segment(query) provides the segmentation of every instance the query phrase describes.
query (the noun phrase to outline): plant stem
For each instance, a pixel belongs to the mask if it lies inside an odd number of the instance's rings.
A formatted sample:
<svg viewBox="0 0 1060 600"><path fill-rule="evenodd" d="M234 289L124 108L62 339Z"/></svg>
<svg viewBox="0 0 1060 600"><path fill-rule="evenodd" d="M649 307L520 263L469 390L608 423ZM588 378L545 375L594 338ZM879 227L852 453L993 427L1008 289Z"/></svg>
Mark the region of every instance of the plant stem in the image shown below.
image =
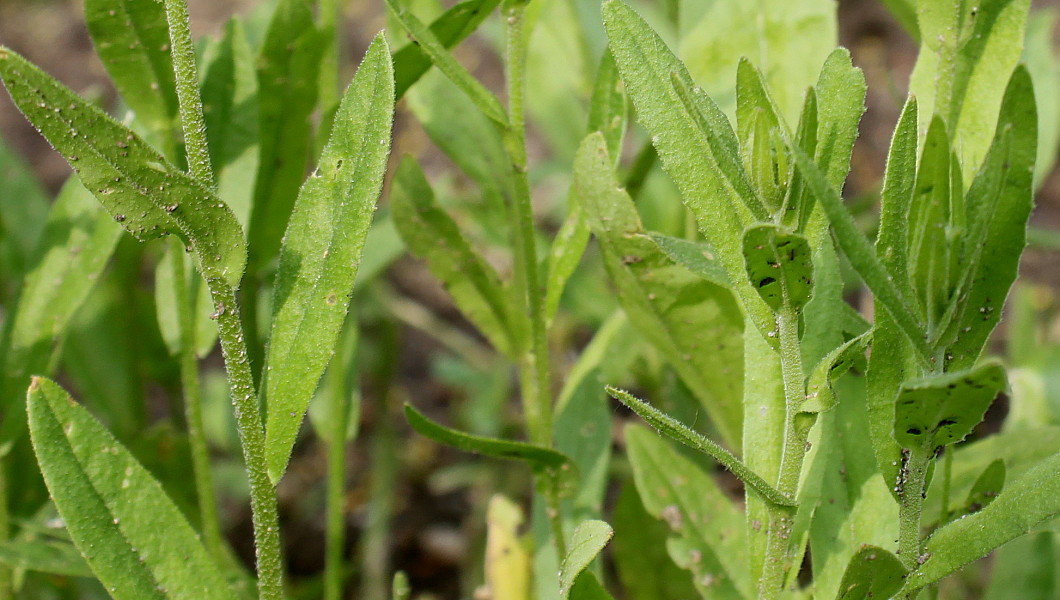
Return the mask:
<svg viewBox="0 0 1060 600"><path fill-rule="evenodd" d="M805 376L803 372L798 326L798 313L785 298L777 314L781 367L785 400L784 444L776 487L784 495L794 498L797 493L805 451L806 437L809 429L798 422L798 409L805 400ZM759 592L760 599L777 598L784 584L789 554L789 539L794 513L794 508L771 505L769 509L770 519L767 534L766 552Z"/></svg>
<svg viewBox="0 0 1060 600"><path fill-rule="evenodd" d="M514 249L515 293L523 296L518 304L525 306L529 316L530 348L519 361L520 385L530 441L544 447L552 447L552 416L551 381L543 296L539 276L525 143L525 70L527 39L525 27L525 0L511 0L505 4L506 40L506 78L508 102L508 126L503 136L513 175L513 196L511 201L514 217L511 229ZM545 500L555 546L560 560L566 554L557 486L553 476L544 473Z"/></svg>
<svg viewBox="0 0 1060 600"><path fill-rule="evenodd" d="M231 389L235 418L248 473L256 553L259 592L261 600L279 600L283 598L282 566L277 503L273 488L269 479L265 454L265 437L253 379L250 368L235 294L225 281L214 280L210 286L215 306L221 344Z"/></svg>
<svg viewBox="0 0 1060 600"><path fill-rule="evenodd" d="M372 433L371 450L372 463L370 489L363 535L361 581L359 598L366 600L388 600L388 574L390 537L388 526L391 518L398 464L393 423L394 416L390 406L391 402L386 392L382 391L377 412L378 420Z"/></svg>
<svg viewBox="0 0 1060 600"><path fill-rule="evenodd" d="M190 33L189 19L186 0L164 0L168 24L180 119L183 131L190 174L200 182L209 187L214 187L214 178L208 146L194 50Z"/></svg>
<svg viewBox="0 0 1060 600"><path fill-rule="evenodd" d="M325 441L327 452L326 507L325 585L324 600L341 600L344 577L343 551L345 544L345 471L346 467L345 452L351 390L347 384L346 372L351 366L355 351L357 322L355 316L349 314L346 326L354 337L353 348L345 342L351 335L345 334L340 338L339 347L330 367L326 384L328 407L328 424Z"/></svg>
<svg viewBox="0 0 1060 600"><path fill-rule="evenodd" d="M194 318L192 308L196 295L189 293L186 284L184 249L181 241L171 236L169 243L169 250L172 260L172 273L177 306L180 337L179 364L190 450L204 544L211 555L218 561L224 560L226 556L222 539L203 424L201 389L195 351L196 346Z"/></svg>
<svg viewBox="0 0 1060 600"><path fill-rule="evenodd" d="M932 455L931 448L913 448L903 459L903 468L899 475L899 527L898 556L905 567L911 570L916 568L922 552L920 529L927 470Z"/></svg>
<svg viewBox="0 0 1060 600"><path fill-rule="evenodd" d="M7 542L10 538L10 517L8 509L7 478L7 460L0 460L0 541ZM13 598L12 593L12 573L9 567L5 565L0 565L0 600L10 600Z"/></svg>

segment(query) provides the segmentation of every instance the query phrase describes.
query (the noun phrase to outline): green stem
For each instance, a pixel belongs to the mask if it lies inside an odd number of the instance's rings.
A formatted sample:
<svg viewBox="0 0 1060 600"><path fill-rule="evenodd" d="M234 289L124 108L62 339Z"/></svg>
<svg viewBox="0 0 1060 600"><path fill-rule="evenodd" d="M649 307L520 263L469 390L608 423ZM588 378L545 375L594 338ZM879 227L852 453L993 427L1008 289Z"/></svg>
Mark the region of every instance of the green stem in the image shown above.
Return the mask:
<svg viewBox="0 0 1060 600"><path fill-rule="evenodd" d="M798 485L806 450L805 446L809 428L800 423L798 409L805 400L805 376L803 372L798 326L798 313L785 298L777 316L780 351L780 359L785 399L784 443L776 488L785 496L793 498L797 495ZM773 505L769 507L770 518L767 533L766 552L759 592L760 599L777 598L783 587L789 559L789 540L794 513L794 508Z"/></svg>
<svg viewBox="0 0 1060 600"><path fill-rule="evenodd" d="M239 314L239 308L234 291L223 280L214 280L210 286L215 307L221 345L232 394L236 423L242 446L249 480L257 564L259 594L261 600L281 600L283 596L283 578L277 502L268 474L265 450L265 436Z"/></svg>
<svg viewBox="0 0 1060 600"><path fill-rule="evenodd" d="M190 32L189 20L186 0L164 0L168 24L180 119L183 131L190 173L197 180L210 187L214 187L214 178L206 135L206 129L201 100L195 55Z"/></svg>
<svg viewBox="0 0 1060 600"><path fill-rule="evenodd" d="M898 557L906 568L912 570L919 566L919 558L922 554L921 519L927 471L932 454L931 448L915 448L907 451L903 459L903 464L899 476L899 526ZM914 592L910 598L916 597Z"/></svg>
<svg viewBox="0 0 1060 600"><path fill-rule="evenodd" d="M513 175L513 197L511 202L515 220L511 227L514 250L515 293L521 296L519 304L525 306L529 317L530 349L519 361L520 384L530 441L544 447L552 447L552 417L551 380L544 306L544 296L539 278L534 225L529 184L525 136L525 72L527 37L525 26L525 0L511 0L505 4L506 40L506 77L508 104L508 126L503 136ZM566 555L558 491L555 480L547 475L540 475L546 478L544 485L547 511L558 557Z"/></svg>
<svg viewBox="0 0 1060 600"><path fill-rule="evenodd" d="M207 445L203 426L202 399L196 356L195 327L192 308L196 297L187 290L183 243L175 237L171 237L169 250L172 260L172 273L177 306L180 337L179 364L190 450L204 544L213 557L219 561L226 558L214 492Z"/></svg>
<svg viewBox="0 0 1060 600"><path fill-rule="evenodd" d="M327 465L326 494L326 545L325 549L324 600L341 600L345 571L343 561L343 551L345 543L345 472L346 466L345 451L351 389L347 385L346 371L350 368L355 348L351 348L345 343L349 336L344 335L328 373L326 384L328 407L328 425L326 433ZM350 314L346 324L356 337L356 318Z"/></svg>

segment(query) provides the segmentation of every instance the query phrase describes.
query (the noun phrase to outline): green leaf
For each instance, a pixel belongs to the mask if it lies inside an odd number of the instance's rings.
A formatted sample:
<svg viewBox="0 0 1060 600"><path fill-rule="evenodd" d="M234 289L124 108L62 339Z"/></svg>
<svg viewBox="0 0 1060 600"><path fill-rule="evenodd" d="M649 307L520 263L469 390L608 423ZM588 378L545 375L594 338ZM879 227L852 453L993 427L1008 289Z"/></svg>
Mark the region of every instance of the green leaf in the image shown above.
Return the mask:
<svg viewBox="0 0 1060 600"><path fill-rule="evenodd" d="M626 128L626 116L628 112L628 99L621 81L617 65L610 51L605 51L599 64L594 82L589 112L589 132L599 131L603 134L609 154L617 160L621 153L622 143Z"/></svg>
<svg viewBox="0 0 1060 600"><path fill-rule="evenodd" d="M696 242L652 232L648 234L658 247L674 262L714 284L723 287L730 287L731 284L723 266L718 262L712 249L708 244L701 242Z"/></svg>
<svg viewBox="0 0 1060 600"><path fill-rule="evenodd" d="M557 451L522 442L517 442L472 435L442 426L431 421L409 404L405 404L404 411L407 420L414 431L439 443L464 451L491 457L525 462L536 469L544 469L570 477L576 477L570 459Z"/></svg>
<svg viewBox="0 0 1060 600"><path fill-rule="evenodd" d="M874 546L865 546L852 557L844 573L837 600L866 600L872 598L890 598L901 589L906 570L896 556L887 550Z"/></svg>
<svg viewBox="0 0 1060 600"><path fill-rule="evenodd" d="M834 407L838 400L833 386L837 379L857 364L863 370L865 361L865 351L872 339L872 330L851 339L835 349L821 360L813 369L807 380L807 391L806 400L800 405L798 410L803 413L818 413L827 411Z"/></svg>
<svg viewBox="0 0 1060 600"><path fill-rule="evenodd" d="M319 66L326 43L326 34L315 28L310 5L302 0L279 0L274 12L257 58L259 138L258 168L248 230L250 271L254 273L276 256L300 186L304 178L312 140L311 115L316 107Z"/></svg>
<svg viewBox="0 0 1060 600"><path fill-rule="evenodd" d="M199 269L207 280L219 279L236 288L242 276L246 259L245 242L239 225L230 209L208 189L171 165L156 151L128 129L8 49L0 47L0 76L16 104L26 117L72 166L84 184L124 228L140 240L155 239L167 234L177 235L196 253Z"/></svg>
<svg viewBox="0 0 1060 600"><path fill-rule="evenodd" d="M387 7L406 31L430 59L432 63L466 94L482 113L501 126L507 126L507 116L498 99L467 71L448 51L445 45L435 36L434 32L425 25L404 6L399 6L396 0L386 0Z"/></svg>
<svg viewBox="0 0 1060 600"><path fill-rule="evenodd" d="M71 178L62 189L50 210L33 257L34 266L25 277L17 304L6 316L4 338L7 346L1 350L3 407L4 416L1 439L6 442L20 436L25 426L20 400L21 392L29 383L28 376L49 370L52 355L78 309L82 306L99 279L116 247L121 231L75 178Z"/></svg>
<svg viewBox="0 0 1060 600"><path fill-rule="evenodd" d="M500 0L467 0L451 7L430 24L430 31L445 50L454 47L479 27L497 5ZM413 42L404 46L394 53L393 58L395 77L395 95L399 100L405 93L431 67L431 60L418 43Z"/></svg>
<svg viewBox="0 0 1060 600"><path fill-rule="evenodd" d="M667 553L666 545L668 526L647 513L632 483L623 484L609 518L613 524L616 534L611 546L611 553L622 589L629 600L658 600L674 598L695 598L697 594L690 577L673 563ZM645 577L644 573L651 573L652 577Z"/></svg>
<svg viewBox="0 0 1060 600"><path fill-rule="evenodd" d="M1032 12L1029 17L1026 28L1026 38L1022 59L1034 83L1036 102L1038 113L1038 146L1035 173L1035 190L1039 189L1055 165L1060 145L1060 103L1050 101L1060 95L1060 56L1055 52L1056 43L1053 35L1060 12L1056 7L1051 8L1042 6Z"/></svg>
<svg viewBox="0 0 1060 600"><path fill-rule="evenodd" d="M762 298L775 312L783 306L789 306L798 311L808 302L813 291L813 268L811 251L807 239L800 234L786 232L772 224L763 224L748 228L743 237L743 249L748 279ZM775 327L764 333L768 336L774 335Z"/></svg>
<svg viewBox="0 0 1060 600"><path fill-rule="evenodd" d="M875 246L876 255L895 281L908 293L908 240L908 219L916 177L918 136L917 131L918 106L915 97L910 97L904 106L894 131L888 153L881 198L880 224Z"/></svg>
<svg viewBox="0 0 1060 600"><path fill-rule="evenodd" d="M1060 557L1056 532L1040 531L1015 539L993 552L990 582L983 597L986 600L1006 600L1011 597L1013 590L1019 590L1021 600L1054 600L1060 593L1060 583L1056 576L1056 565Z"/></svg>
<svg viewBox="0 0 1060 600"><path fill-rule="evenodd" d="M1003 491L1006 477L1005 465L1003 460L997 459L990 464L978 477L970 490L963 509L953 516L953 518L960 518L976 512L989 505Z"/></svg>
<svg viewBox="0 0 1060 600"><path fill-rule="evenodd" d="M9 568L75 577L94 577L93 573L77 549L70 542L38 541L9 541L0 544L0 562Z"/></svg>
<svg viewBox="0 0 1060 600"><path fill-rule="evenodd" d="M34 378L28 393L28 406L31 437L47 485L72 538L101 582L116 600L142 600L152 598L172 600L235 599L234 595L193 530L156 481L101 425L54 383L44 378Z"/></svg>
<svg viewBox="0 0 1060 600"><path fill-rule="evenodd" d="M767 501L780 506L796 506L796 502L775 489L758 475L749 469L739 459L726 449L642 400L636 398L627 392L608 386L607 391L612 397L621 402L659 432L674 440L708 455L718 462Z"/></svg>
<svg viewBox="0 0 1060 600"><path fill-rule="evenodd" d="M362 249L381 188L389 152L394 97L392 64L385 40L378 35L370 46L335 115L330 138L321 155L319 165L300 190L281 250L273 302L273 323L266 360L265 393L267 410L266 431L267 457L273 482L281 478L306 408L330 357L347 312Z"/></svg>
<svg viewBox="0 0 1060 600"><path fill-rule="evenodd" d="M611 526L605 522L597 520L587 520L580 523L572 533L568 551L562 562L559 577L561 600L567 600L571 595L571 588L575 586L575 581L596 557L613 537L614 532Z"/></svg>
<svg viewBox="0 0 1060 600"><path fill-rule="evenodd" d="M32 255L45 224L49 208L48 198L26 163L0 139L0 179L5 183L0 189L0 273L5 274L0 284L0 299L7 305L18 285L32 266Z"/></svg>
<svg viewBox="0 0 1060 600"><path fill-rule="evenodd" d="M968 191L965 201L968 232L961 240L964 277L954 296L950 331L941 341L956 338L947 349L947 363L950 370L971 367L978 358L990 334L1000 319L1002 306L1017 273L1020 254L1025 244L1027 222L1033 202L1032 181L1036 142L1036 116L1032 83L1025 68L1020 67L1013 73L1006 90L994 142Z"/></svg>
<svg viewBox="0 0 1060 600"><path fill-rule="evenodd" d="M922 360L926 361L930 353L924 339L921 326L912 311L906 299L877 257L871 244L860 231L835 190L831 187L824 174L814 162L799 147L791 147L799 169L805 178L808 188L822 206L832 226L835 238L844 254L872 292L878 306L882 306L917 351Z"/></svg>
<svg viewBox="0 0 1060 600"><path fill-rule="evenodd" d="M569 594L570 600L614 600L591 571L586 570L581 572L575 580Z"/></svg>
<svg viewBox="0 0 1060 600"><path fill-rule="evenodd" d="M955 521L937 530L926 542L926 561L908 577L904 591L916 590L940 579L988 553L995 548L1026 533L1046 520L1060 514L1060 477L1055 476L1060 470L1060 452L1043 460L1013 481L995 501L977 513Z"/></svg>
<svg viewBox="0 0 1060 600"><path fill-rule="evenodd" d="M1008 80L1020 57L1030 0L1000 0L972 3L961 0L938 0L931 2L917 2L917 9L921 46L916 65L910 79L910 92L917 97L921 107L921 129L936 113L942 117L955 140L962 140L957 152L965 170L970 172L979 165L986 153L1003 95L999 82Z"/></svg>
<svg viewBox="0 0 1060 600"><path fill-rule="evenodd" d="M390 198L394 223L411 252L427 261L428 268L445 286L456 304L464 314L500 352L513 357L519 350L520 344L512 330L520 322L495 270L474 251L453 220L435 201L431 187L414 159L407 156L401 160L396 172Z"/></svg>
<svg viewBox="0 0 1060 600"><path fill-rule="evenodd" d="M999 362L989 361L972 370L927 377L904 384L895 403L894 438L903 448L912 449L926 448L930 449L959 442L965 438L982 419L987 409L997 395L1006 385L1005 371Z"/></svg>
<svg viewBox="0 0 1060 600"><path fill-rule="evenodd" d="M850 52L842 47L833 49L825 61L815 87L818 130L816 134L815 161L820 166L831 186L837 192L841 190L850 168L850 158L853 145L857 137L860 118L865 109L866 80L862 70L852 65Z"/></svg>
<svg viewBox="0 0 1060 600"><path fill-rule="evenodd" d="M173 142L171 137L177 116L177 99L173 66L165 7L162 2L147 2L132 0L85 0L85 23L99 57L122 98L151 133L159 136L159 141L169 147Z"/></svg>
<svg viewBox="0 0 1060 600"><path fill-rule="evenodd" d="M725 441L733 447L739 447L742 411L739 401L741 395L740 342L742 315L730 291L706 281L669 260L645 233L629 195L618 188L602 134L588 136L579 150L575 165L574 196L582 203L584 214L600 245L609 277L617 290L618 300L632 323L665 357L696 396Z"/></svg>
<svg viewBox="0 0 1060 600"><path fill-rule="evenodd" d="M178 254L168 250L155 267L155 303L159 328L163 341L171 355L176 356L181 352L181 334L178 317L181 303L188 303L191 307L190 313L194 319L195 342L194 352L200 358L204 358L213 348L216 343L218 334L216 323L209 317L215 310L208 287L197 272L190 268L190 262L183 252ZM184 275L183 289L187 291L187 298L177 298L174 275L174 260L182 261L185 265L179 268Z"/></svg>
<svg viewBox="0 0 1060 600"><path fill-rule="evenodd" d="M678 566L691 571L691 580L702 595L720 599L739 599L753 597L754 584L749 574L743 517L715 481L687 458L670 448L667 443L642 427L628 426L624 431L628 454L638 492L646 510L669 525L673 536L666 543L671 557Z"/></svg>

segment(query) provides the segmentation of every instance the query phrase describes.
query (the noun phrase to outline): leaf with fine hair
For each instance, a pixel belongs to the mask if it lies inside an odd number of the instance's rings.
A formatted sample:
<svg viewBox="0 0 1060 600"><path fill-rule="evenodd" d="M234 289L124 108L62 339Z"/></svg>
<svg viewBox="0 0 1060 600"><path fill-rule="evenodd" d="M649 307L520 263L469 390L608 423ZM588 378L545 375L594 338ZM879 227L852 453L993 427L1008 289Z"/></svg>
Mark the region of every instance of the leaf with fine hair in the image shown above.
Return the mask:
<svg viewBox="0 0 1060 600"><path fill-rule="evenodd" d="M905 449L934 448L962 441L983 418L987 409L998 393L1006 387L1005 369L997 361L988 361L972 370L927 377L904 383L895 403L894 438Z"/></svg>
<svg viewBox="0 0 1060 600"><path fill-rule="evenodd" d="M561 600L565 600L572 596L571 591L579 577L613 537L614 532L611 526L603 521L590 519L579 523L572 534L568 551L562 562L559 577Z"/></svg>
<svg viewBox="0 0 1060 600"><path fill-rule="evenodd" d="M389 152L394 98L392 63L386 43L381 35L372 42L335 115L329 141L323 150L318 167L301 188L281 249L273 302L273 323L266 359L264 390L267 410L266 441L270 477L274 483L282 477L305 410L330 357L347 312L364 242L381 188Z"/></svg>
<svg viewBox="0 0 1060 600"><path fill-rule="evenodd" d="M157 141L171 148L173 129L177 122L177 98L167 21L164 3L129 0L86 0L84 4L85 23L99 57L123 99L151 133L158 137Z"/></svg>
<svg viewBox="0 0 1060 600"><path fill-rule="evenodd" d="M736 456L720 445L645 402L620 389L607 386L608 393L646 421L651 426L672 439L708 455L718 462L767 501L779 506L796 506L796 502L774 488L740 461Z"/></svg>
<svg viewBox="0 0 1060 600"><path fill-rule="evenodd" d="M430 31L444 48L448 49L457 45L477 28L499 3L499 0L467 0L452 6L430 24ZM412 42L397 50L393 55L395 78L395 98L400 99L411 86L428 71L432 64L431 58L418 43Z"/></svg>
<svg viewBox="0 0 1060 600"><path fill-rule="evenodd" d="M242 231L231 210L208 189L172 165L134 133L8 49L0 47L0 76L15 103L27 118L71 165L83 183L125 229L141 240L155 239L167 234L178 235L196 254L199 270L207 280L222 280L231 287L238 287L246 261L246 247Z"/></svg>
<svg viewBox="0 0 1060 600"><path fill-rule="evenodd" d="M806 238L799 234L787 232L772 224L760 224L747 229L743 237L743 247L748 279L761 297L774 311L779 311L783 305L798 311L807 304L813 291L813 267L810 247ZM768 337L776 334L774 328L765 333Z"/></svg>
<svg viewBox="0 0 1060 600"><path fill-rule="evenodd" d="M901 589L906 569L894 554L882 548L874 546L865 546L851 558L844 573L836 600L867 600L873 598L890 598Z"/></svg>
<svg viewBox="0 0 1060 600"><path fill-rule="evenodd" d="M676 263L714 284L723 287L730 287L730 282L723 266L718 262L712 249L708 244L672 237L657 233L649 233L650 237L663 252Z"/></svg>
<svg viewBox="0 0 1060 600"><path fill-rule="evenodd" d="M735 600L753 597L754 583L748 571L748 551L742 514L712 478L693 462L669 446L667 442L643 427L630 425L624 429L624 437L636 487L645 508L649 514L665 522L670 528L671 536L666 545L671 558L678 566L691 572L689 577L701 595L724 600Z"/></svg>
<svg viewBox="0 0 1060 600"><path fill-rule="evenodd" d="M406 156L399 162L390 196L393 220L401 236L413 254L424 259L432 273L443 282L458 308L501 353L513 358L519 352L521 345L518 327L525 317L521 318L516 314L510 295L506 293L496 272L471 246L451 217L437 204L432 189L414 158Z"/></svg>
<svg viewBox="0 0 1060 600"><path fill-rule="evenodd" d="M423 23L406 7L393 0L385 0L387 7L405 30L417 43L420 50L427 55L432 63L466 94L483 114L502 126L507 126L507 115L496 96L489 91L462 66L455 59L431 29Z"/></svg>
<svg viewBox="0 0 1060 600"><path fill-rule="evenodd" d="M157 482L110 433L58 385L44 378L34 378L28 392L28 408L31 437L40 467L57 508L73 540L102 584L115 600L232 600L237 598L194 531Z"/></svg>

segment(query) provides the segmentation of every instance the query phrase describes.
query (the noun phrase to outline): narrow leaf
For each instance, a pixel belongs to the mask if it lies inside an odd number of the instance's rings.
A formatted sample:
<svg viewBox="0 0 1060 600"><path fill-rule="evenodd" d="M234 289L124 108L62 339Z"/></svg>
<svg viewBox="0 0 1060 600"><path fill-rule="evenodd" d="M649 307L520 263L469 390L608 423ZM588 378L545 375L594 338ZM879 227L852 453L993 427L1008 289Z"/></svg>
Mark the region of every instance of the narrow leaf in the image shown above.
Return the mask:
<svg viewBox="0 0 1060 600"><path fill-rule="evenodd" d="M498 99L467 71L448 51L445 46L432 31L404 6L399 6L396 0L386 0L386 5L401 25L415 41L423 52L430 58L431 62L466 94L480 111L501 126L507 126L507 116Z"/></svg>
<svg viewBox="0 0 1060 600"><path fill-rule="evenodd" d="M1004 389L1006 381L1004 368L998 362L990 361L970 371L952 373L915 380L903 385L895 404L894 436L897 442L905 448L932 448L959 442L965 438L982 419L987 409L998 393Z"/></svg>
<svg viewBox="0 0 1060 600"><path fill-rule="evenodd" d="M723 266L719 263L711 247L707 244L668 236L654 232L649 234L651 238L662 251L676 263L716 285L729 288L731 284Z"/></svg>
<svg viewBox="0 0 1060 600"><path fill-rule="evenodd" d="M200 270L207 280L219 279L236 288L242 276L246 258L245 244L240 227L230 209L209 190L167 162L161 155L128 129L8 49L0 47L0 76L15 103L27 118L69 162L84 184L125 229L141 240L155 239L167 234L177 235L195 252Z"/></svg>
<svg viewBox="0 0 1060 600"><path fill-rule="evenodd" d="M68 542L28 541L8 541L0 544L0 562L10 568L75 577L94 577L93 572L75 547Z"/></svg>
<svg viewBox="0 0 1060 600"><path fill-rule="evenodd" d="M575 586L575 581L596 557L613 537L614 532L610 525L605 522L597 520L587 520L580 523L573 532L567 553L562 562L559 577L561 600L567 600L571 595L571 589Z"/></svg>
<svg viewBox="0 0 1060 600"><path fill-rule="evenodd" d="M526 443L475 436L442 426L431 421L407 403L404 408L405 416L413 430L439 443L464 451L502 459L523 461L535 468L542 468L571 474L572 468L570 459L564 455L553 450Z"/></svg>
<svg viewBox="0 0 1060 600"><path fill-rule="evenodd" d="M872 339L872 330L851 339L831 352L816 365L807 380L807 394L806 399L799 407L799 411L805 413L818 413L827 411L834 407L837 401L833 385L838 378L856 365L860 365L864 369L866 348Z"/></svg>
<svg viewBox="0 0 1060 600"><path fill-rule="evenodd" d="M901 589L906 570L896 556L887 550L874 546L865 546L853 556L847 566L842 579L836 600L866 600L874 598L890 598Z"/></svg>
<svg viewBox="0 0 1060 600"><path fill-rule="evenodd" d="M609 386L606 389L611 396L622 403L644 419L647 423L668 437L685 445L702 452L713 458L767 501L780 506L796 506L796 502L775 489L740 461L736 456L720 445L645 402L620 389Z"/></svg>
<svg viewBox="0 0 1060 600"><path fill-rule="evenodd" d="M177 100L165 6L162 2L147 2L132 0L86 0L84 7L86 26L100 59L125 102L152 133L162 136L159 141L168 145L172 139L166 139L174 126L177 115Z"/></svg>
<svg viewBox="0 0 1060 600"><path fill-rule="evenodd" d="M923 336L922 329L905 298L877 257L871 244L858 229L851 214L847 211L837 193L830 185L816 164L799 148L791 147L799 169L806 181L808 188L822 206L832 225L835 238L843 252L873 293L875 298L891 317L917 350L922 360L926 361L930 353Z"/></svg>
<svg viewBox="0 0 1060 600"><path fill-rule="evenodd" d="M456 46L479 26L498 4L500 0L467 0L451 7L431 23L430 30L442 47L448 49ZM417 43L413 42L402 47L393 54L395 77L395 97L400 99L405 93L431 66L431 59Z"/></svg>
<svg viewBox="0 0 1060 600"><path fill-rule="evenodd" d="M432 189L413 157L403 157L396 172L390 198L394 223L412 253L424 259L432 273L444 284L456 304L464 314L500 352L512 357L519 347L512 330L520 322L496 272L475 252L454 221L436 203Z"/></svg>
<svg viewBox="0 0 1060 600"><path fill-rule="evenodd" d="M881 262L899 286L905 286L908 278L907 238L909 209L916 178L918 136L917 131L917 105L915 97L910 97L903 108L890 143L881 197L880 225L875 247L875 251Z"/></svg>
<svg viewBox="0 0 1060 600"><path fill-rule="evenodd" d="M994 501L999 494L1003 492L1006 476L1004 460L996 459L978 477L972 487L965 502L965 507L952 518L960 518L979 511Z"/></svg>
<svg viewBox="0 0 1060 600"><path fill-rule="evenodd" d="M34 378L28 393L28 406L31 437L45 481L72 538L101 582L116 600L142 600L146 599L229 600L235 597L196 534L154 478L86 411L78 405L56 384L44 378Z"/></svg>
<svg viewBox="0 0 1060 600"><path fill-rule="evenodd" d="M1042 461L1012 482L998 498L983 510L942 527L929 538L926 545L926 561L909 576L903 591L912 592L940 579L969 563L988 554L993 549L1028 532L1040 523L1060 513L1060 455L1055 454Z"/></svg>
<svg viewBox="0 0 1060 600"><path fill-rule="evenodd" d="M386 168L393 114L393 74L386 42L378 35L370 46L335 115L330 139L323 151L318 168L305 182L296 202L281 251L273 302L274 318L266 360L265 395L267 406L266 439L270 476L275 483L282 476L306 407L328 362L346 314L360 258Z"/></svg>

